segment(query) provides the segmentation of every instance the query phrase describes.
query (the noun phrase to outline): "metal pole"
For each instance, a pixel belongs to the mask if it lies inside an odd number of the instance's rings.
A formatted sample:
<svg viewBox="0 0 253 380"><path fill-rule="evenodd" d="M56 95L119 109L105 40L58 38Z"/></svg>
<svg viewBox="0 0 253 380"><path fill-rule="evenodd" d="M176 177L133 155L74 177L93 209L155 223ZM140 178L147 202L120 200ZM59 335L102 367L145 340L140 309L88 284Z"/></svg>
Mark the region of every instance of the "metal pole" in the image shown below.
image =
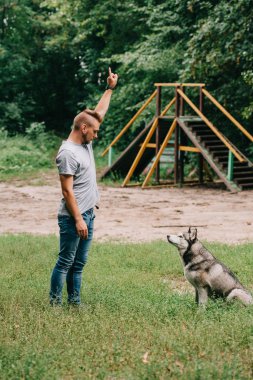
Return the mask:
<svg viewBox="0 0 253 380"><path fill-rule="evenodd" d="M109 148L108 163L109 168L112 164L112 160L113 148L111 147Z"/></svg>
<svg viewBox="0 0 253 380"><path fill-rule="evenodd" d="M234 161L234 157L233 153L229 150L228 161L228 168L227 179L230 181L234 180L233 179L233 171Z"/></svg>

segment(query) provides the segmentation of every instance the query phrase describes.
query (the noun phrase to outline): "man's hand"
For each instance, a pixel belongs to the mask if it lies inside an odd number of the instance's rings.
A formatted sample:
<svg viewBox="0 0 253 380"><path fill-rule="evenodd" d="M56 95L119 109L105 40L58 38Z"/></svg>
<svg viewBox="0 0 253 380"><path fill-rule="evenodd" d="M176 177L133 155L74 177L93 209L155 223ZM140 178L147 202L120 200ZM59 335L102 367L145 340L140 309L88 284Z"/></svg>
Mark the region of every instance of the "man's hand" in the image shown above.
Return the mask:
<svg viewBox="0 0 253 380"><path fill-rule="evenodd" d="M88 229L86 224L83 219L81 219L76 221L76 229L78 234L81 239L87 239L88 237Z"/></svg>
<svg viewBox="0 0 253 380"><path fill-rule="evenodd" d="M98 112L102 120L103 120L104 117L108 109L110 102L110 100L112 95L112 91L109 91L105 90L95 109L96 112ZM107 79L107 83L110 88L113 89L117 84L118 79L118 75L111 72L111 68L109 66L109 75Z"/></svg>
<svg viewBox="0 0 253 380"><path fill-rule="evenodd" d="M111 72L111 68L109 66L109 75L107 79L107 82L108 86L112 87L110 88L115 88L117 84L118 79L118 75Z"/></svg>

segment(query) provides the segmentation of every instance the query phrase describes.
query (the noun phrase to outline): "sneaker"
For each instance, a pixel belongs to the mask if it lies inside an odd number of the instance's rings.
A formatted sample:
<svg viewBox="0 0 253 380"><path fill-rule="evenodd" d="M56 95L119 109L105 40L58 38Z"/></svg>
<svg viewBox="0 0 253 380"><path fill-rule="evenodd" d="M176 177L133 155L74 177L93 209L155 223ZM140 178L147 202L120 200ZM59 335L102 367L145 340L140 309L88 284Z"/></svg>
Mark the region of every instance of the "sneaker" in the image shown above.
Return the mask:
<svg viewBox="0 0 253 380"><path fill-rule="evenodd" d="M50 302L50 306L55 307L62 307L62 303L58 300L54 299L53 301L51 298Z"/></svg>

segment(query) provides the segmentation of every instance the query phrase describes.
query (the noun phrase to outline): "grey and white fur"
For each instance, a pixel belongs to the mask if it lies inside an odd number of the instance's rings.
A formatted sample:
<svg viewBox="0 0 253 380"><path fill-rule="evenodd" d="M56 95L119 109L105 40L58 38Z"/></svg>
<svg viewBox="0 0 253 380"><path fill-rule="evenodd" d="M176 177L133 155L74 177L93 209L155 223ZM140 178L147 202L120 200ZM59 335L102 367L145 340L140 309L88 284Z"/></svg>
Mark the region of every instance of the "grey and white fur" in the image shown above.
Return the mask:
<svg viewBox="0 0 253 380"><path fill-rule="evenodd" d="M205 305L208 301L208 297L214 298L221 297L229 301L233 299L238 299L245 305L249 305L253 303L253 299L251 295L243 286L232 271L214 257L203 245L197 238L197 228L189 228L188 232L178 235L167 235L168 242L177 247L184 267L184 274L187 280L194 286L196 295L195 299L198 305Z"/></svg>

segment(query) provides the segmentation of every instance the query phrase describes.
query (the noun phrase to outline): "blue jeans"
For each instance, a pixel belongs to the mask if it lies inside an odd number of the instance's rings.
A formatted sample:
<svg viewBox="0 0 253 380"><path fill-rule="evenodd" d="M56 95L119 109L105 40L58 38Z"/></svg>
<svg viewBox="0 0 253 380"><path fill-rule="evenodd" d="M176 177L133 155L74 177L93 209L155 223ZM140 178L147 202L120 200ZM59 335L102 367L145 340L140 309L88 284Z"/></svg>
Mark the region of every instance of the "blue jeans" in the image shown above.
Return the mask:
<svg viewBox="0 0 253 380"><path fill-rule="evenodd" d="M95 215L92 208L84 213L82 215L88 229L88 238L84 240L79 237L76 230L74 217L68 216L58 216L58 222L60 230L60 250L57 262L53 270L51 278L50 301L51 304L61 304L62 300L62 291L65 281L67 282L68 303L73 304L80 304L80 294L83 268L87 261L89 249L92 241L93 233L93 227Z"/></svg>

